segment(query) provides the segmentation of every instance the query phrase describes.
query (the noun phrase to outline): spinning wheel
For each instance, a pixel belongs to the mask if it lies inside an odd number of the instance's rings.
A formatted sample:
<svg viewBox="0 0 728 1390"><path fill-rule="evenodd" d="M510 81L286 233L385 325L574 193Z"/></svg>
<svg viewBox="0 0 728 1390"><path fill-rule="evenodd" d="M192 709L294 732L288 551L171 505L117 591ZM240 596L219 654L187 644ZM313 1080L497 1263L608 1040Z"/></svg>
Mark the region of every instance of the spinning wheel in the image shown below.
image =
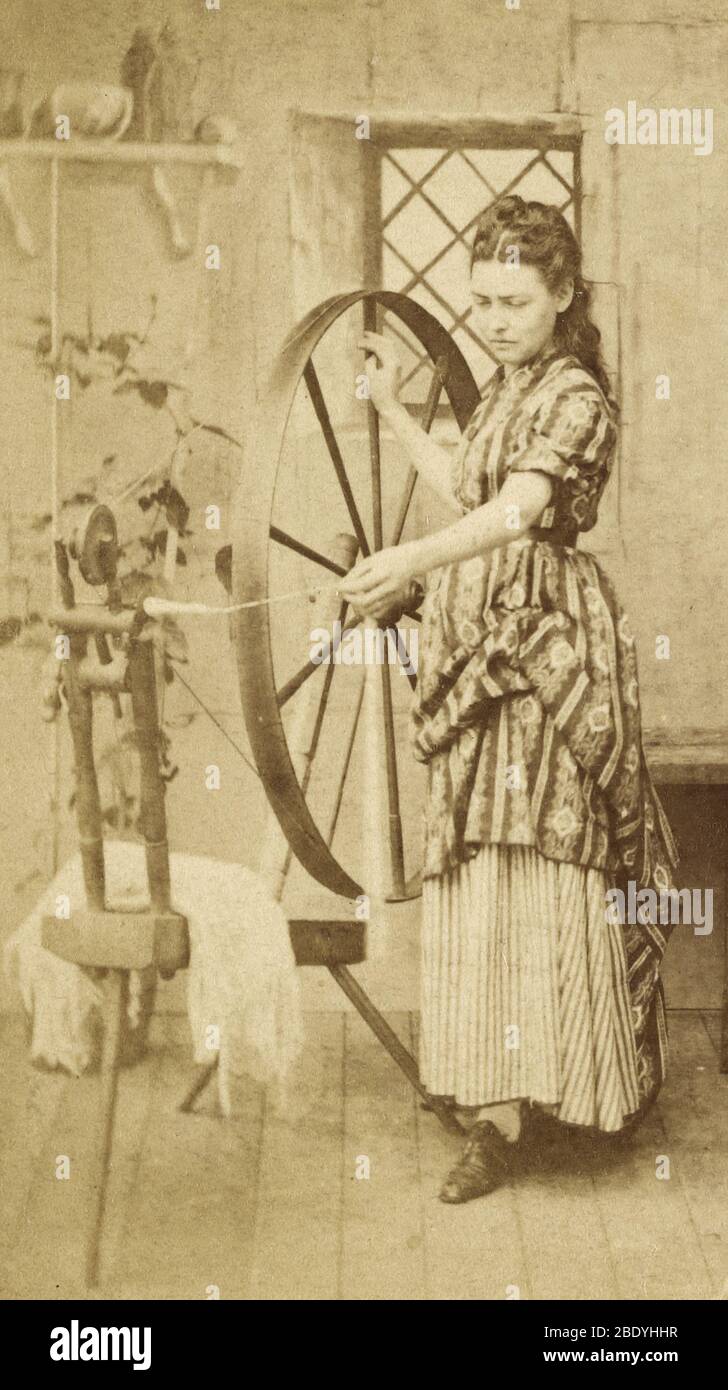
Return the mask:
<svg viewBox="0 0 728 1390"><path fill-rule="evenodd" d="M236 604L256 604L235 614L235 641L243 707L250 743L269 802L296 858L316 881L337 894L352 898L363 890L356 860L356 836L343 834L347 806L361 802L361 781L352 775L361 702L352 688L339 693L341 721L349 723L349 734L333 748L325 718L339 683L353 672L331 660L321 674L311 654L302 662L305 604L284 630L276 596L292 586L291 557L312 586L346 573L358 557L400 542L407 528L417 472L383 467L378 413L366 395L358 306L363 305L363 328L375 328L378 312L392 316L400 336L409 335L431 360L434 371L422 413L422 426L430 430L443 389L462 431L481 397L464 356L443 326L416 302L398 293L353 292L330 299L307 316L285 341L260 409L233 517L233 585ZM396 745L397 702L407 693L406 684L386 661L381 664L381 744L373 754L384 759L388 805L381 813L388 826L389 862L381 895L394 902L417 896L421 875L405 859L413 859L417 817L407 816L407 799L402 797ZM312 696L310 682L319 682L303 760L290 734L295 702ZM391 614L378 626L402 667L410 664L399 614ZM360 625L356 615L341 601L329 651L333 658ZM326 787L314 773L314 758L326 748ZM415 603L402 609L411 624L420 620ZM321 812L321 791L328 792L328 806Z"/></svg>
<svg viewBox="0 0 728 1390"><path fill-rule="evenodd" d="M400 542L406 532L417 473L383 469L378 414L364 392L366 423L355 386L366 383L358 341L361 331L347 312L363 304L365 330L376 326L377 309L392 315L431 360L435 368L421 417L429 431L444 389L459 427L465 427L480 397L466 361L446 330L416 302L390 292L354 293L329 300L294 330L284 345L261 410L233 516L233 585L237 611L234 629L244 715L259 775L285 837L283 879L292 852L315 880L338 895L353 897L361 891L354 851L361 840L360 785L353 776L364 680L360 678L357 698L342 688L337 714L354 715L346 738L323 743L335 721L324 719L336 702L335 662L321 663L310 648L303 662L290 633L305 635L313 616L306 592L321 589L321 577L343 576L360 556ZM107 1001L87 1268L88 1284L97 1284L118 1075L124 979L129 971L158 970L167 978L188 963L187 922L170 905L170 884L153 649L147 628L150 598L133 607L123 605L116 570L118 550L115 517L106 505L96 505L67 546L55 542L62 605L49 619L71 641L66 684L78 786L77 809L88 909L74 909L72 922L44 919L43 944L64 959L105 972ZM102 822L92 744L92 696L103 692L117 704L130 693L141 767L141 826L145 843L150 903L143 913L106 906ZM461 1126L441 1097L429 1097L420 1082L416 1062L347 968L363 959L363 945L350 922L289 921L297 964L324 964L446 1129L460 1133ZM396 902L419 893L419 873L405 871L412 838L407 827L396 748L397 696L407 694L406 681L392 679L387 662L381 664L381 740L375 732L373 753L386 767L389 858L385 896ZM410 600L369 632L390 634L395 657L403 668L410 665L399 618L419 621L416 605ZM337 602L329 656L362 624L345 602ZM69 569L69 552L87 583L107 587L106 601L78 605ZM315 760L326 746L324 791L335 789L321 826ZM197 1076L180 1108L189 1112L217 1065L217 1055ZM301 565L308 567L298 614L283 609L276 600L301 597ZM354 837L344 835L347 803L353 804ZM348 360L352 368L348 386L340 369ZM328 540L308 542L320 534L324 517Z"/></svg>

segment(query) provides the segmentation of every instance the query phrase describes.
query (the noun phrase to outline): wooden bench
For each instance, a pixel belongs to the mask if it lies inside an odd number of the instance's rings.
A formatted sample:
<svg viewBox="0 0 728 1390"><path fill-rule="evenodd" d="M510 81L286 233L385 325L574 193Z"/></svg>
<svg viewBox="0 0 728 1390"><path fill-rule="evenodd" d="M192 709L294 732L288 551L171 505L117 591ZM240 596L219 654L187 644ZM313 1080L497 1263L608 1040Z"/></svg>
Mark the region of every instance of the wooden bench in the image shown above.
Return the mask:
<svg viewBox="0 0 728 1390"><path fill-rule="evenodd" d="M669 730L646 730L643 737L646 758L656 786L694 787L709 786L728 787L728 732L689 728ZM725 949L721 1019L720 1072L728 1072L728 912L726 912L724 933ZM728 822L728 794L724 794L722 801L724 847Z"/></svg>

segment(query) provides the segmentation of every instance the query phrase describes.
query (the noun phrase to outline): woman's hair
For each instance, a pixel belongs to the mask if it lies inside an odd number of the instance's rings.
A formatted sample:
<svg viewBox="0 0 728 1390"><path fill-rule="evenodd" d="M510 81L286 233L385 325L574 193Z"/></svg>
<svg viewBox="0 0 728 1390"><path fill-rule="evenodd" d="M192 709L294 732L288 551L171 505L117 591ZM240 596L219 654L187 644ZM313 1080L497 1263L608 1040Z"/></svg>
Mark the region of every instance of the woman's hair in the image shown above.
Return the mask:
<svg viewBox="0 0 728 1390"><path fill-rule="evenodd" d="M479 220L471 252L471 269L477 262L495 259L506 261L509 247L518 247L520 263L535 265L551 293L555 293L565 281L573 280L574 292L570 306L557 315L554 339L567 353L575 355L596 380L616 416L619 412L601 354L601 334L589 315L591 292L581 273L581 249L571 228L557 207L534 201L526 201L515 195L506 195L495 200Z"/></svg>

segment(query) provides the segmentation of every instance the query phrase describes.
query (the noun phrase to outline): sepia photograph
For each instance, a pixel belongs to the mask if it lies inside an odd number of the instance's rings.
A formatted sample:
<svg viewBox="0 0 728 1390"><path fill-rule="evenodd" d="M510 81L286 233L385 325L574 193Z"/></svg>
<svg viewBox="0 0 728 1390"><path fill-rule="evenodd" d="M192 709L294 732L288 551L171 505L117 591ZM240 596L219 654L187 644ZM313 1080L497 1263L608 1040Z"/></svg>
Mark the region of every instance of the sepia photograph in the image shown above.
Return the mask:
<svg viewBox="0 0 728 1390"><path fill-rule="evenodd" d="M540 1304L538 1361L678 1362L681 1307L728 1300L728 743L725 450L728 0L84 0L4 0L0 17L0 269L3 445L0 550L4 920L1 945L0 1296L7 1304L54 1304L42 1363L119 1360L149 1370L155 1309L169 1302L483 1301Z"/></svg>

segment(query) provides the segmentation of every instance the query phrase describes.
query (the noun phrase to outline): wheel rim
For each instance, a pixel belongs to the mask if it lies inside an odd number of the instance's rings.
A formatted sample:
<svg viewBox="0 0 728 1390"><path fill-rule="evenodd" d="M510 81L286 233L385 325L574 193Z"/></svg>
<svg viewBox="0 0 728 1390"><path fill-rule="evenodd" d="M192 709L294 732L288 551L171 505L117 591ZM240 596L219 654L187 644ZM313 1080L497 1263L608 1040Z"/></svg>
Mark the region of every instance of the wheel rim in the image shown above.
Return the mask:
<svg viewBox="0 0 728 1390"><path fill-rule="evenodd" d="M315 880L332 892L351 899L363 891L360 883L337 859L331 847L332 834L323 834L310 808L287 739L281 711L316 671L309 661L301 665L292 678L278 685L271 636L269 565L271 545L284 547L317 563L323 575L344 574L347 567L332 562L326 546L281 529L273 521L274 505L290 416L301 382L308 390L331 464L331 475L346 506L351 528L364 554L400 540L414 486L410 472L390 538L384 538L378 414L367 400L373 520L370 534L362 520L312 357L333 325L352 307L362 302L365 328L375 326L377 305L402 321L446 378L433 381L427 405L432 415L443 390L462 432L481 396L462 352L441 324L415 301L389 291L355 292L330 299L310 312L290 333L278 356L255 420L254 436L246 452L243 472L233 503L233 595L235 604L259 604L235 613L233 628L242 705L250 744L266 795L294 855ZM421 884L419 871L406 878L401 844L397 847L397 825L401 826L399 806L393 807L392 798L397 795L397 761L388 664L382 665L383 732L389 806L391 890L386 896L395 901L415 896ZM328 664L314 727L315 754L335 667ZM341 801L348 764L338 794ZM357 713L352 738L356 737Z"/></svg>

